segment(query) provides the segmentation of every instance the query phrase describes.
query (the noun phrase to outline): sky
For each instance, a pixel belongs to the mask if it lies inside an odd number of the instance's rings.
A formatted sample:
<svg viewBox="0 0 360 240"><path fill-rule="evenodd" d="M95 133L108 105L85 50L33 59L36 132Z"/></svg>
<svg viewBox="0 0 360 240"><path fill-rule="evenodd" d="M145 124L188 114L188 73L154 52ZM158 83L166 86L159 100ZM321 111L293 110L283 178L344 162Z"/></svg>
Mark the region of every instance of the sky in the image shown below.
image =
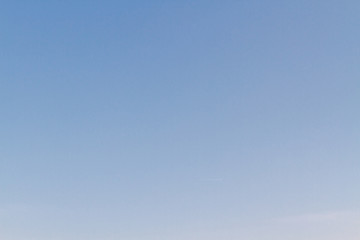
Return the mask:
<svg viewBox="0 0 360 240"><path fill-rule="evenodd" d="M358 240L360 236L360 193L358 187L360 180L360 44L360 2L355 0L275 1L254 0L228 1L199 0L167 1L154 0L22 1L3 0L0 9L0 133L0 239L5 240L212 240L218 239L231 240Z"/></svg>

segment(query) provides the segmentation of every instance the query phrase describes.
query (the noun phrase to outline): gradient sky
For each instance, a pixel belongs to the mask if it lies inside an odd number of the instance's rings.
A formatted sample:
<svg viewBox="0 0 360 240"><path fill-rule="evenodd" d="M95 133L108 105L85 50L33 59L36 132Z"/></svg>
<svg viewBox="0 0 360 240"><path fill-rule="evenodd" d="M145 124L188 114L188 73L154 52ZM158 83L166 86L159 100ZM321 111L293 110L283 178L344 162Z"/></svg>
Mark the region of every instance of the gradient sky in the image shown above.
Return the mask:
<svg viewBox="0 0 360 240"><path fill-rule="evenodd" d="M5 240L216 240L358 240L360 236L360 147L360 4L358 0L254 1L246 0L236 1L188 0L180 1L140 0L124 1L106 0L70 1L66 0L28 1L3 0L0 9L0 108L1 112L0 139L0 239Z"/></svg>

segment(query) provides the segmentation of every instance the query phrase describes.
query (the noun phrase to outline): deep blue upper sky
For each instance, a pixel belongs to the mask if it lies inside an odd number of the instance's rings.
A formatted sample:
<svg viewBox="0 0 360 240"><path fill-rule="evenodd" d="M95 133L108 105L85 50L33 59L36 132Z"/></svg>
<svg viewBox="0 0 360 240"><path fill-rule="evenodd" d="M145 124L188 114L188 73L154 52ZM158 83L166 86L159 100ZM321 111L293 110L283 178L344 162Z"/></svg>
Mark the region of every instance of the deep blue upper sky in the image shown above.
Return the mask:
<svg viewBox="0 0 360 240"><path fill-rule="evenodd" d="M360 59L359 2L354 0L276 1L61 1L3 1L0 10L0 108L1 112L0 139L0 238L4 240L45 239L73 240L80 239L183 240L234 239L271 240L295 239L318 240L359 239L359 233L356 227L360 221L360 194L356 187L360 179L360 116L359 112L360 94Z"/></svg>

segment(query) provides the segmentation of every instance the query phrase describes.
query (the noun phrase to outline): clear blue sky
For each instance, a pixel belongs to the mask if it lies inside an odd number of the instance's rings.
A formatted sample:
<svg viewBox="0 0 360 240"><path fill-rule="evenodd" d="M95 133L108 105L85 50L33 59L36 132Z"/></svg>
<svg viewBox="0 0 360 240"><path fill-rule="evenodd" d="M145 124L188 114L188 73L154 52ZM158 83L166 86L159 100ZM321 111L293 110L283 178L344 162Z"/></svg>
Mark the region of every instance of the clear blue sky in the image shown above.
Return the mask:
<svg viewBox="0 0 360 240"><path fill-rule="evenodd" d="M89 0L85 1L6 1L1 1L0 16L0 108L1 112L0 139L0 239L5 240L229 240L358 240L360 236L360 192L358 188L360 180L360 2L355 0L276 1L204 1L144 1Z"/></svg>

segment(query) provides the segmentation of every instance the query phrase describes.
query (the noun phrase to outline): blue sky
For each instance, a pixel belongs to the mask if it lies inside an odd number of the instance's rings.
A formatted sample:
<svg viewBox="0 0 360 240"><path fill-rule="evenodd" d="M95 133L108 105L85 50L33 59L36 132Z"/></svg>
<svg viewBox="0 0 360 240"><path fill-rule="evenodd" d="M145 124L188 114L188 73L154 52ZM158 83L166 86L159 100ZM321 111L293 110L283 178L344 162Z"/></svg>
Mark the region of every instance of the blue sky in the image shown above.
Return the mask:
<svg viewBox="0 0 360 240"><path fill-rule="evenodd" d="M360 33L358 29L360 5L358 1L189 1L51 1L3 1L0 13L1 46L0 75L1 142L0 147L0 238L4 240L36 239L143 240L243 239L258 240L318 240L359 239L360 195L357 186L360 179L360 124L359 104L360 100Z"/></svg>

